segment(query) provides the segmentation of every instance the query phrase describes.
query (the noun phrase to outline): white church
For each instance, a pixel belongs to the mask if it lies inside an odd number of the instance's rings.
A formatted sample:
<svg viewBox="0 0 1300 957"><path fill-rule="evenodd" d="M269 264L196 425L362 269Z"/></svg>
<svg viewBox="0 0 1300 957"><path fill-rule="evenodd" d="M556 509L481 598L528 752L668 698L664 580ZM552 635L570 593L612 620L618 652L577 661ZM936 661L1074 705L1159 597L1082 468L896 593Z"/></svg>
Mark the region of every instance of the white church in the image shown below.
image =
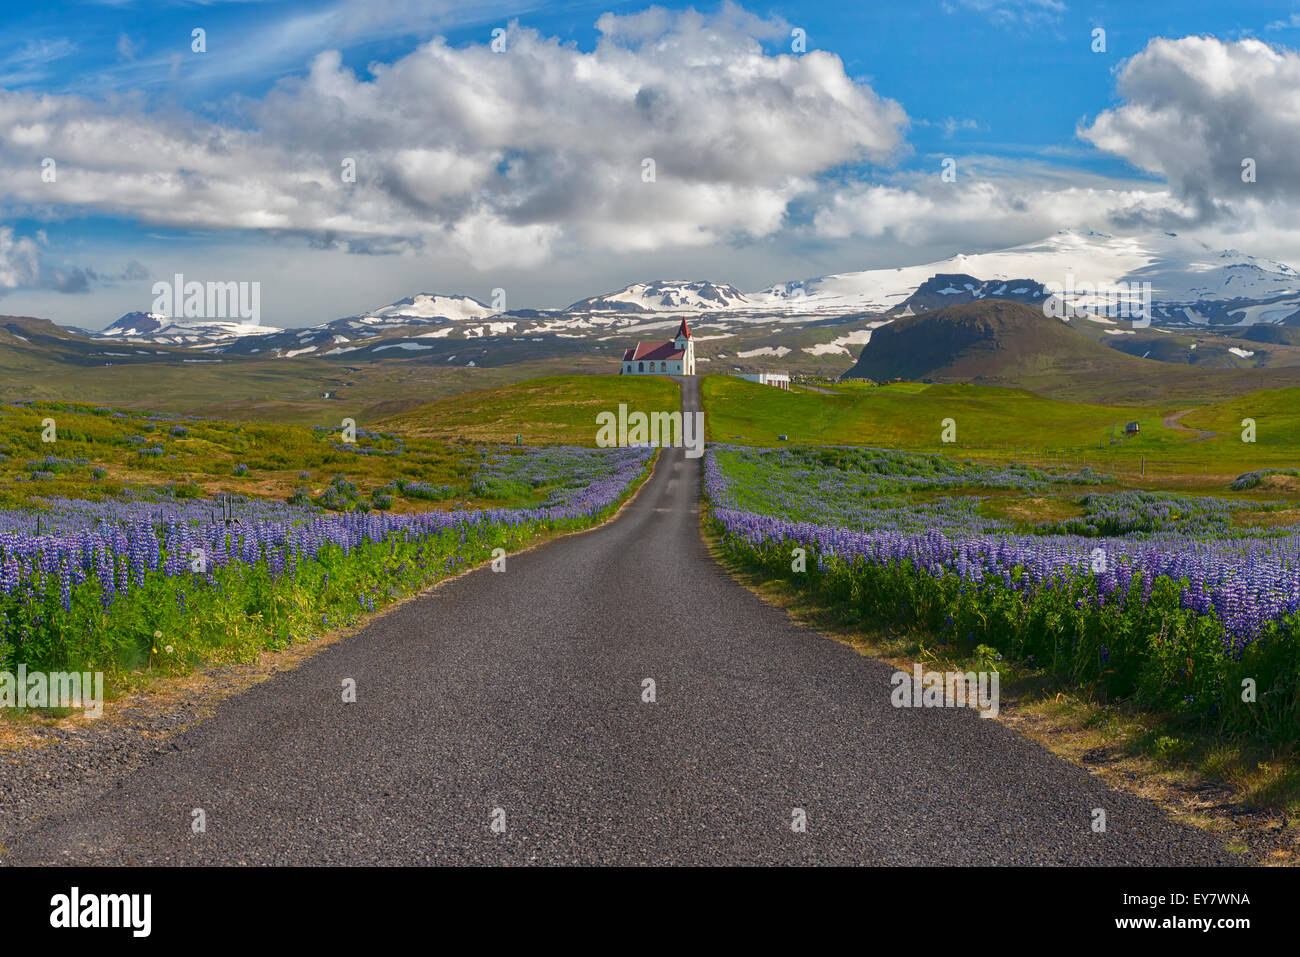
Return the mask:
<svg viewBox="0 0 1300 957"><path fill-rule="evenodd" d="M696 375L694 344L687 321L683 318L674 340L658 343L639 343L625 351L621 374L661 374Z"/></svg>

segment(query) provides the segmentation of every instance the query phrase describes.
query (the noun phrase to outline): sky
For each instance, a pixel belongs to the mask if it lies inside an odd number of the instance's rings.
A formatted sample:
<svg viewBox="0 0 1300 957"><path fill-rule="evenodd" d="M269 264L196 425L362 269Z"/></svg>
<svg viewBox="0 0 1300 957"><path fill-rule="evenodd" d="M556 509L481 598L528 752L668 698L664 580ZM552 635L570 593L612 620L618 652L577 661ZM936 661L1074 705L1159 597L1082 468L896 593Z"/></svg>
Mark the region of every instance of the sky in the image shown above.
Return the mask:
<svg viewBox="0 0 1300 957"><path fill-rule="evenodd" d="M1080 3L1068 0L753 3L461 2L454 0L77 0L31 4L0 0L0 312L99 329L127 311L150 309L157 280L260 282L262 323L293 328L357 314L420 292L469 295L486 302L503 289L508 308L560 306L637 281L704 278L751 290L832 273L928 262L1032 241L1067 227L1123 234L1176 229L1221 247L1300 264L1300 3Z"/></svg>

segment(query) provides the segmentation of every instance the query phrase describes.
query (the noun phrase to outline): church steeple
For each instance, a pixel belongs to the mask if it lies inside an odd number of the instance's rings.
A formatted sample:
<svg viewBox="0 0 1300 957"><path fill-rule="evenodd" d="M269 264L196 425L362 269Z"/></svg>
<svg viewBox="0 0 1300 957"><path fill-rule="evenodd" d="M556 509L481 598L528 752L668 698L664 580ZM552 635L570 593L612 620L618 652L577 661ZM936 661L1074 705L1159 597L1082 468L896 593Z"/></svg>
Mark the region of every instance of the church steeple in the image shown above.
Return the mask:
<svg viewBox="0 0 1300 957"><path fill-rule="evenodd" d="M688 323L685 316L681 322L673 344L682 354L681 373L687 375L695 375L695 364L694 345Z"/></svg>

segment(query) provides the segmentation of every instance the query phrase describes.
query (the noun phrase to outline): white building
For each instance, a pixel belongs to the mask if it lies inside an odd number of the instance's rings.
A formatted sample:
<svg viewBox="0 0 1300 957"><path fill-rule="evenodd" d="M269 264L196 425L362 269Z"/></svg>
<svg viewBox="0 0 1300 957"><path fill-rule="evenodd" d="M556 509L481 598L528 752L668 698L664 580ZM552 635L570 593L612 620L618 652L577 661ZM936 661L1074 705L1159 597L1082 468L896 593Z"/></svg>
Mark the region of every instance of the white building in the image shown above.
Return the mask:
<svg viewBox="0 0 1300 957"><path fill-rule="evenodd" d="M660 343L640 343L626 350L622 362L621 374L661 374L696 375L694 344L687 321L683 317L675 339Z"/></svg>
<svg viewBox="0 0 1300 957"><path fill-rule="evenodd" d="M736 377L766 385L788 390L790 387L790 378L789 374L767 373L745 374L735 373Z"/></svg>

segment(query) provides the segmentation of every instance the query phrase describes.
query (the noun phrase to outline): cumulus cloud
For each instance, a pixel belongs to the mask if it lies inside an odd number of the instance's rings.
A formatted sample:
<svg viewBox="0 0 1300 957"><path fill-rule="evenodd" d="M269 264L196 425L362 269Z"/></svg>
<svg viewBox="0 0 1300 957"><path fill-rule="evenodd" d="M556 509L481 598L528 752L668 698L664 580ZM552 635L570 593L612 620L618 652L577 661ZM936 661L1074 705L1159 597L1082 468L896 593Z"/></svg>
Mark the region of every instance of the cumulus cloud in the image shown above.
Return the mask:
<svg viewBox="0 0 1300 957"><path fill-rule="evenodd" d="M1091 143L1167 180L1180 196L1195 204L1206 220L1235 211L1237 206L1300 198L1300 55L1253 39L1225 42L1210 36L1155 40L1122 66L1117 86L1122 103L1078 130ZM1255 160L1256 182L1243 182L1243 160Z"/></svg>
<svg viewBox="0 0 1300 957"><path fill-rule="evenodd" d="M1295 225L1300 193L1300 55L1251 39L1232 42L1206 37L1154 40L1119 68L1116 87L1120 103L1077 128L1082 141L1121 157L1159 180L1148 182L1111 180L1089 175L1074 167L1048 167L960 157L957 182L943 184L936 175L869 184L851 184L822 199L812 218L814 234L822 238L875 237L911 244L951 240L954 246L1007 244L1081 224L1125 234L1153 230L1218 230L1206 239L1294 259L1300 237ZM1249 157L1255 161L1256 183L1242 182L1242 161Z"/></svg>
<svg viewBox="0 0 1300 957"><path fill-rule="evenodd" d="M337 51L318 54L305 75L285 82L244 109L247 122L220 124L195 115L152 112L130 98L112 101L0 92L0 189L19 204L122 214L156 225L300 233L319 244L345 244L365 251L406 246L449 247L479 266L539 264L564 247L636 251L768 236L781 228L791 202L814 191L819 176L850 163L888 164L905 149L906 114L898 104L849 79L838 57L818 50L800 56L765 53L761 41L789 35L787 25L726 5L714 16L652 8L638 15L600 17L600 40L590 53L511 23L503 53L485 44L456 48L437 38L392 64L374 64L365 78L343 67ZM31 173L47 155L58 162L57 181L47 184ZM346 160L355 161L355 184L340 175ZM643 181L646 159L654 162L654 182Z"/></svg>
<svg viewBox="0 0 1300 957"><path fill-rule="evenodd" d="M39 276L39 255L37 245L31 238L16 238L11 227L0 227L0 292L9 289L35 285Z"/></svg>
<svg viewBox="0 0 1300 957"><path fill-rule="evenodd" d="M1167 227L1187 224L1193 211L1165 189L1107 183L1084 176L1076 185L1065 186L1049 173L1023 173L982 176L959 172L957 183L943 183L938 176L914 177L902 184L853 184L830 195L813 216L810 232L823 239L840 240L855 237L890 239L906 245L922 246L940 242L951 243L954 250L988 248L1019 243L1063 229L1089 225L1100 228L1141 225Z"/></svg>
<svg viewBox="0 0 1300 957"><path fill-rule="evenodd" d="M887 168L909 152L904 108L848 77L839 58L821 50L798 56L764 51L788 49L789 24L727 4L714 14L653 8L631 15L603 14L591 51L511 23L502 53L485 43L454 47L436 38L397 60L354 73L329 49L261 98L227 104L221 117L154 108L139 94L97 99L0 91L0 198L13 213L43 219L102 212L165 227L302 236L313 248L376 254L421 251L421 257L481 269L532 269L546 262L587 262L593 254L641 256L777 237L803 249L873 244L896 255L899 246L973 249L1015 244L1080 224L1115 232L1189 228L1213 222L1242 235L1241 246L1282 256L1300 247L1294 216L1300 183L1300 55L1253 40L1155 39L1117 72L1118 105L1081 124L1073 152L1058 147L1054 165L960 156L957 183L941 182L937 157L925 173L891 174ZM35 243L0 230L0 291L20 286L77 291L139 275L138 262L123 273L41 263ZM1055 16L1064 6L1057 1L972 0L964 5L1000 21ZM1154 176L1152 181L1112 179L1083 172L1074 162L1094 147L1122 157ZM974 118L928 120L947 137L981 126ZM1241 159L1257 162L1258 183L1241 183ZM53 183L39 175L46 156L58 163ZM654 182L643 181L647 160L653 160ZM355 162L355 183L341 174Z"/></svg>

